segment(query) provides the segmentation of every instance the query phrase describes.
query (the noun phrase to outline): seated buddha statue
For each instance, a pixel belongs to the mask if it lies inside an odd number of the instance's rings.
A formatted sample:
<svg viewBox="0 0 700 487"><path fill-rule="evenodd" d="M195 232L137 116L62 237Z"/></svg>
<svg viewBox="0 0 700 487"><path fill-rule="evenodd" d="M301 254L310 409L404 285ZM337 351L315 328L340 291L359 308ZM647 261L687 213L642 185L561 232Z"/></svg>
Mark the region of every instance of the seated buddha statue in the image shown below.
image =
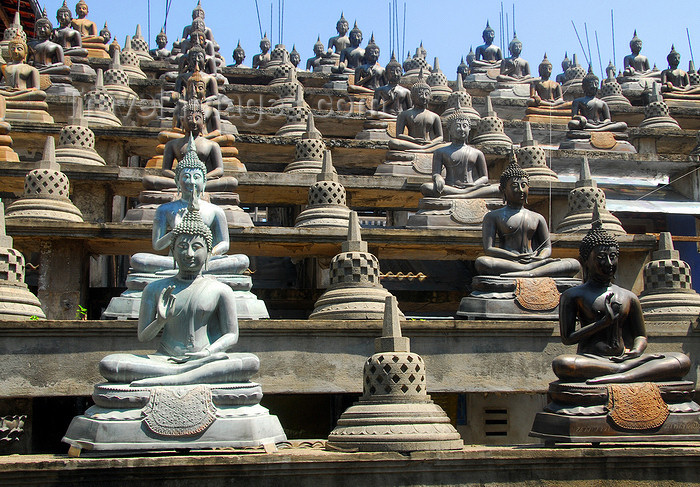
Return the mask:
<svg viewBox="0 0 700 487"><path fill-rule="evenodd" d="M529 175L513 161L500 176L499 190L503 195L505 206L487 213L483 220L482 233L484 251L486 255L478 257L475 262L475 267L479 275L507 277L559 277L574 276L580 269L578 262L571 258L560 259L551 257L552 248L547 224L543 216L525 208L529 192Z"/></svg>
<svg viewBox="0 0 700 487"><path fill-rule="evenodd" d="M191 15L192 19L192 24L188 25L184 27L181 39L188 39L192 31L197 30L197 27L193 24L195 24L195 20L199 19L203 21L205 20L205 11L199 1L193 10ZM210 28L207 27L204 29L206 37L210 40L213 40L213 34Z"/></svg>
<svg viewBox="0 0 700 487"><path fill-rule="evenodd" d="M59 26L54 30L53 35L54 39L63 49L65 55L73 59L79 60L88 56L88 51L83 45L81 32L72 27L72 15L64 0L63 5L57 10L57 19Z"/></svg>
<svg viewBox="0 0 700 487"><path fill-rule="evenodd" d="M557 82L550 79L552 74L552 64L548 59L546 53L538 68L540 79L530 85L530 96L525 120L535 121L539 117L555 118L565 124L570 119L571 113L571 102L566 102L563 98L561 85Z"/></svg>
<svg viewBox="0 0 700 487"><path fill-rule="evenodd" d="M244 255L226 255L229 249L229 236L226 216L223 209L217 205L199 199L207 189L207 167L198 157L194 139L191 136L187 143L187 152L174 171L176 185L181 198L159 205L155 213L152 230L152 243L154 250L160 251L171 247L174 236L172 231L181 220L183 213L189 207L196 204L201 217L213 236L210 262L206 269L207 273L218 274L222 273L239 274L249 266L248 258ZM131 269L136 272L154 273L172 268L172 257L138 252L131 257Z"/></svg>
<svg viewBox="0 0 700 487"><path fill-rule="evenodd" d="M35 31L37 40L31 45L32 51L31 64L42 74L47 74L66 75L70 74L70 66L64 65L64 55L63 48L58 44L50 40L53 29L51 22L46 16L46 11L44 10L43 15L36 20L35 27Z"/></svg>
<svg viewBox="0 0 700 487"><path fill-rule="evenodd" d="M350 44L340 52L339 62L345 64L347 72L352 72L361 65L365 54L365 49L360 47L363 37L362 33L355 22L353 29L350 31L349 36Z"/></svg>
<svg viewBox="0 0 700 487"><path fill-rule="evenodd" d="M156 37L156 42L157 48L150 51L151 57L156 61L168 61L171 55L171 51L166 48L168 41L167 35L163 27Z"/></svg>
<svg viewBox="0 0 700 487"><path fill-rule="evenodd" d="M627 128L626 122L613 122L611 119L610 110L606 102L596 97L598 91L599 81L598 77L593 73L590 65L588 72L582 81L582 85L584 96L573 101L571 110L572 118L568 125L570 130L582 130L594 132L624 132Z"/></svg>
<svg viewBox="0 0 700 487"><path fill-rule="evenodd" d="M348 36L349 24L345 18L343 13L341 13L341 17L336 24L337 35L329 38L328 45L328 51L326 57L328 62L331 64L337 65L340 59L340 53L350 45L350 40Z"/></svg>
<svg viewBox="0 0 700 487"><path fill-rule="evenodd" d="M651 381L679 380L688 373L691 364L689 358L682 353L644 354L647 344L645 325L640 301L635 294L612 283L617 270L619 254L619 245L615 237L607 233L602 227L601 220L594 217L592 228L582 240L579 250L579 257L584 269L584 283L562 293L560 304L560 330L562 342L567 345L578 344L576 355L561 355L555 358L552 364L554 372L561 381L577 382L584 381L588 384L606 384Z"/></svg>
<svg viewBox="0 0 700 487"><path fill-rule="evenodd" d="M247 68L243 63L246 57L245 51L240 44L240 40L239 40L236 47L233 52L232 55L234 63L231 67L243 68Z"/></svg>
<svg viewBox="0 0 700 487"><path fill-rule="evenodd" d="M260 43L260 48L261 52L257 54L253 57L252 65L253 69L266 69L271 60L271 53L270 55L271 43L267 37L266 32L264 36Z"/></svg>
<svg viewBox="0 0 700 487"><path fill-rule="evenodd" d="M182 95L186 90L187 81L197 70L205 83L206 99L215 99L219 98L219 93L218 84L216 78L210 74L206 72L206 56L203 50L200 46L192 46L188 51L181 68L180 72L175 80L175 98Z"/></svg>
<svg viewBox="0 0 700 487"><path fill-rule="evenodd" d="M386 84L375 89L373 100L373 110L369 111L369 117L376 118L395 120L400 113L411 108L413 105L411 98L411 91L399 84L402 73L402 67L392 52L392 56L384 71L384 75L386 79Z"/></svg>
<svg viewBox="0 0 700 487"><path fill-rule="evenodd" d="M630 43L631 54L624 57L623 62L624 69L623 72L623 78L626 80L631 80L651 77L658 78L659 73L652 70L650 63L647 57L641 54L642 45L642 41L637 35L636 29Z"/></svg>
<svg viewBox="0 0 700 487"><path fill-rule="evenodd" d="M233 191L237 186L237 180L233 177L222 177L224 172L224 163L220 146L216 142L205 137L205 124L204 111L200 100L196 98L189 99L184 107L182 120L185 137L168 140L164 147L162 165L162 176L144 175L143 184L145 188L154 190L175 189L177 185L173 168L176 161L181 161L187 152L189 136L193 138L198 158L204 163L207 169L208 190L212 192Z"/></svg>
<svg viewBox="0 0 700 487"><path fill-rule="evenodd" d="M0 87L0 93L6 100L7 111L6 116L7 121L22 120L29 120L52 123L53 119L47 111L46 94L40 87L40 76L38 70L25 62L27 54L27 46L22 36L16 35L10 42L8 47L10 60L1 66L3 83Z"/></svg>
<svg viewBox="0 0 700 487"><path fill-rule="evenodd" d="M203 135L210 139L221 135L221 123L219 111L215 106L207 104L207 81L200 71L198 66L195 66L195 70L187 79L185 88L178 99L173 116L173 128L183 130L184 108L188 101L195 98L198 99L202 107L205 122Z"/></svg>
<svg viewBox="0 0 700 487"><path fill-rule="evenodd" d="M411 87L411 99L413 107L399 113L396 120L396 137L389 140L389 149L398 151L415 150L423 152L428 151L432 152L435 148L443 143L442 125L439 115L427 109L427 105L430 100L431 88L424 80L421 72L418 82ZM403 133L406 129L408 134Z"/></svg>
<svg viewBox="0 0 700 487"><path fill-rule="evenodd" d="M508 47L511 56L503 60L500 69L500 73L497 78L497 81L508 84L519 83L528 83L534 81L530 71L529 63L520 56L522 49L522 42L518 39L514 32L514 36Z"/></svg>
<svg viewBox="0 0 700 487"><path fill-rule="evenodd" d="M373 34L365 50L362 64L355 69L354 85L351 87L355 91L373 93L379 88L387 84L385 77L385 70L378 62L380 54L380 49L374 40Z"/></svg>
<svg viewBox="0 0 700 487"><path fill-rule="evenodd" d="M558 74L555 78L555 81L560 84L564 84L566 81L566 72L573 64L572 60L568 59L568 52L565 52L565 56L561 64L562 69L562 73Z"/></svg>
<svg viewBox="0 0 700 487"><path fill-rule="evenodd" d="M147 285L143 292L138 323L138 337L140 341L152 340L162 333L157 351L150 355L110 354L99 363L100 372L107 381L115 383L127 383L137 387L197 384L213 384L243 382L256 373L259 367L259 359L253 354L227 353L238 341L238 327L234 293L229 286L201 273L210 254L215 248L211 231L196 208L190 206L167 237L177 269L177 275L157 280Z"/></svg>
<svg viewBox="0 0 700 487"><path fill-rule="evenodd" d="M87 3L83 0L79 0L75 7L75 10L77 18L71 19L71 27L76 30L81 34L81 45L88 50L90 57L108 58L105 39L94 22L86 18L89 11Z"/></svg>
<svg viewBox="0 0 700 487"><path fill-rule="evenodd" d="M484 44L477 47L475 54L475 58L470 65L471 73L484 73L488 70L495 69L500 69L503 58L501 48L493 44L495 37L495 31L492 29L487 21L486 27L482 33Z"/></svg>
<svg viewBox="0 0 700 487"><path fill-rule="evenodd" d="M325 46L320 40L320 36L318 36L316 42L313 47L314 57L307 59L306 66L306 71L314 71L319 69L322 58L325 51Z"/></svg>
<svg viewBox="0 0 700 487"><path fill-rule="evenodd" d="M447 128L450 132L451 144L437 149L433 153L432 182L423 183L419 189L425 197L455 199L492 197L497 195L497 187L488 183L488 174L486 162L483 152L467 144L471 125L469 114L458 104L454 112L447 120Z"/></svg>
<svg viewBox="0 0 700 487"><path fill-rule="evenodd" d="M201 47L205 54L206 60L205 67L205 71L210 74L216 74L218 65L216 54L215 43L211 40L207 38L206 31L207 28L202 18L198 18L194 20L192 25L193 29L189 32L189 37L181 41L180 45L181 51L181 56L185 56L192 47L197 46Z"/></svg>
<svg viewBox="0 0 700 487"><path fill-rule="evenodd" d="M661 72L661 88L664 98L675 99L700 100L700 86L691 86L688 73L678 67L680 63L680 54L675 49L673 45L667 57L669 67Z"/></svg>

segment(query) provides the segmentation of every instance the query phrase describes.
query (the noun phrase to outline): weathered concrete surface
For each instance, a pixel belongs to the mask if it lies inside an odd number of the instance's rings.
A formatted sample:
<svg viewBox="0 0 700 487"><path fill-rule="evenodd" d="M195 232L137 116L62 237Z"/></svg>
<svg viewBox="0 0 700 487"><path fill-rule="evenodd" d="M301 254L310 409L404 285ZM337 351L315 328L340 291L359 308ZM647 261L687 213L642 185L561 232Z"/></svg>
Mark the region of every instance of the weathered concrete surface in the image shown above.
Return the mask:
<svg viewBox="0 0 700 487"><path fill-rule="evenodd" d="M346 487L362 485L376 485L416 487L425 486L508 487L512 486L541 487L567 486L572 487L604 486L675 487L697 485L697 473L700 466L700 448L693 445L673 445L665 447L640 446L607 448L576 447L555 449L532 447L467 447L463 450L450 452L419 452L408 455L393 453L340 453L307 448L284 449L272 454L257 453L239 454L219 452L183 455L168 454L120 458L72 458L48 455L14 456L0 458L0 477L4 486L47 486L61 485L101 487L124 486L134 487L164 485L171 487L199 486L217 486L295 487L311 485L318 487Z"/></svg>
<svg viewBox="0 0 700 487"><path fill-rule="evenodd" d="M561 344L557 324L553 322L534 323L503 321L420 320L402 322L403 334L411 338L412 348L424 358L428 372L427 385L429 392L543 393L554 378L550 364L555 356L575 349ZM156 342L139 343L136 338L136 323L123 321L32 321L26 322L0 322L0 397L63 396L86 396L91 394L94 384L102 381L96 365L105 355L116 352L149 353L156 349ZM236 350L256 353L261 359L261 369L255 380L261 383L265 394L344 393L362 392L362 368L366 358L372 354L374 339L381 334L382 321L240 320L241 338ZM650 338L649 352L680 351L689 355L693 364L688 379L695 381L700 363L700 330L693 329L689 323L660 323L647 327Z"/></svg>

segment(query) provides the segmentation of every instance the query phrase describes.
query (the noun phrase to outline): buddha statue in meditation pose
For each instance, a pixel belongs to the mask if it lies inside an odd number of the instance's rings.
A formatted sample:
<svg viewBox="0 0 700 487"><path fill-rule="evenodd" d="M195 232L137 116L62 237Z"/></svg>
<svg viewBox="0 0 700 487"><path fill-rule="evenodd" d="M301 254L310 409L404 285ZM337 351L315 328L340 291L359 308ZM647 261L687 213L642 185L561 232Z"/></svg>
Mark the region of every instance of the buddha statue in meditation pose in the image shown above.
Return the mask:
<svg viewBox="0 0 700 487"><path fill-rule="evenodd" d="M582 130L598 132L624 132L627 128L626 122L613 122L611 119L610 110L606 102L596 97L598 91L599 81L598 77L594 74L590 65L588 72L582 81L582 85L584 96L573 101L571 110L572 118L568 125L570 130Z"/></svg>
<svg viewBox="0 0 700 487"><path fill-rule="evenodd" d="M232 67L247 67L243 65L246 55L245 51L240 44L239 40L237 46L234 50L232 55L235 63Z"/></svg>
<svg viewBox="0 0 700 487"><path fill-rule="evenodd" d="M166 48L168 41L167 35L162 27L160 32L156 35L156 41L157 49L152 49L149 54L157 61L162 60L166 61L170 58L171 54L170 50Z"/></svg>
<svg viewBox="0 0 700 487"><path fill-rule="evenodd" d="M222 153L219 144L205 137L205 117L202 104L198 98L189 99L184 107L182 120L185 137L169 140L165 145L163 156L162 176L145 175L143 179L144 188L159 190L176 188L176 173L172 170L176 161L182 161L188 149L189 134L194 140L194 146L198 157L206 166L208 185L208 190L213 192L232 191L237 187L237 180L232 177L223 177L224 167Z"/></svg>
<svg viewBox="0 0 700 487"><path fill-rule="evenodd" d="M271 60L271 56L270 51L271 47L271 43L265 32L264 38L260 40L260 48L261 52L257 54L253 57L252 66L255 69L266 69Z"/></svg>
<svg viewBox="0 0 700 487"><path fill-rule="evenodd" d="M530 83L532 80L529 63L524 59L520 57L522 50L522 42L518 39L515 34L509 45L509 50L511 57L505 59L501 64L499 76L497 78L498 81L510 84L515 83Z"/></svg>
<svg viewBox="0 0 700 487"><path fill-rule="evenodd" d="M567 345L578 344L577 354L557 356L551 365L559 380L573 382L585 381L589 384L605 384L650 381L678 380L688 373L691 364L689 358L682 353L644 354L647 344L645 325L640 302L635 294L612 283L617 270L619 254L619 245L615 237L604 230L595 210L592 227L582 240L579 250L579 257L584 269L584 284L565 290L560 299L560 330L562 342Z"/></svg>
<svg viewBox="0 0 700 487"><path fill-rule="evenodd" d="M420 190L424 196L429 197L452 199L494 197L497 193L497 188L493 185L489 185L487 167L484 154L479 150L467 144L471 124L469 114L458 104L457 108L447 121L447 128L450 133L452 144L441 147L434 151L433 155L432 182L422 184Z"/></svg>
<svg viewBox="0 0 700 487"><path fill-rule="evenodd" d="M53 35L55 40L63 49L65 55L74 58L84 58L88 56L88 50L84 47L81 33L72 26L72 15L64 0L63 5L57 10L57 19L59 26L54 31Z"/></svg>
<svg viewBox="0 0 700 487"><path fill-rule="evenodd" d="M392 52L392 57L384 69L384 73L387 83L379 87L374 90L373 105L374 110L370 112L370 116L377 118L396 119L399 113L412 107L411 91L399 84L402 73L402 67Z"/></svg>
<svg viewBox="0 0 700 487"><path fill-rule="evenodd" d="M340 57L339 62L345 64L347 70L353 71L361 65L363 61L366 50L360 47L363 37L362 31L358 27L356 21L353 28L350 32L349 35L350 44L340 52Z"/></svg>
<svg viewBox="0 0 700 487"><path fill-rule="evenodd" d="M239 274L247 268L249 261L245 255L225 255L229 248L229 236L225 212L218 206L199 199L204 192L207 184L207 168L197 155L194 139L190 136L187 141L187 154L178 164L174 172L177 187L181 198L160 205L157 209L153 220L152 239L153 248L157 251L167 249L172 243L175 235L172 231L182 219L183 214L188 207L196 205L201 218L209 229L213 242L210 250L211 258L205 272L215 274L224 273ZM145 253L137 253L131 257L131 266L134 271L150 273L166 270L173 267L171 257Z"/></svg>
<svg viewBox="0 0 700 487"><path fill-rule="evenodd" d="M91 43L98 42L104 44L104 39L99 34L97 25L92 21L86 18L89 11L87 3L83 0L80 0L76 5L75 10L77 18L71 20L71 27L80 32L83 42Z"/></svg>
<svg viewBox="0 0 700 487"><path fill-rule="evenodd" d="M35 31L37 39L31 46L32 50L31 63L41 74L49 74L66 75L70 73L70 67L64 64L64 55L63 48L58 44L50 40L53 29L51 22L46 16L45 10L42 16L37 19L35 25Z"/></svg>
<svg viewBox="0 0 700 487"><path fill-rule="evenodd" d="M547 224L543 216L525 208L529 192L529 176L516 162L512 162L500 176L499 190L503 195L506 205L490 212L484 218L482 227L484 255L477 258L475 264L478 274L505 277L562 277L575 275L580 269L578 262L571 258L560 259L551 257L552 248Z"/></svg>
<svg viewBox="0 0 700 487"><path fill-rule="evenodd" d="M389 150L411 150L428 151L433 150L443 142L442 126L440 118L437 114L427 109L427 105L430 100L431 88L423 79L421 70L418 82L411 87L411 98L413 107L399 113L396 120L396 137L389 141ZM408 134L404 134L404 129L408 130Z"/></svg>
<svg viewBox="0 0 700 487"><path fill-rule="evenodd" d="M3 85L0 85L0 93L7 101L8 108L18 109L22 108L26 109L39 108L29 103L25 106L21 102L44 102L46 98L46 93L40 89L40 79L38 70L25 62L27 54L27 46L24 40L21 36L17 35L10 41L8 49L9 49L10 60L6 64L2 65Z"/></svg>
<svg viewBox="0 0 700 487"><path fill-rule="evenodd" d="M637 35L636 29L633 36L629 44L630 45L631 53L624 57L623 62L624 69L623 72L623 77L627 79L635 79L658 75L658 72L653 72L650 66L650 63L647 57L641 54L642 45L642 41Z"/></svg>
<svg viewBox="0 0 700 487"><path fill-rule="evenodd" d="M350 40L348 36L349 24L342 12L341 16L336 25L337 35L329 38L328 45L328 56L333 59L336 63L339 61L341 52L350 45Z"/></svg>
<svg viewBox="0 0 700 487"><path fill-rule="evenodd" d="M359 88L363 91L374 94L375 90L387 84L385 77L385 70L378 62L380 54L380 49L374 40L373 34L365 50L362 64L355 69L354 86L355 90Z"/></svg>
<svg viewBox="0 0 700 487"><path fill-rule="evenodd" d="M556 116L562 123L567 123L571 116L571 102L564 101L561 85L557 82L550 79L552 74L552 64L545 54L543 59L538 68L540 79L534 82L530 86L530 98L527 102L528 106L525 120L538 121L538 117L546 117L549 119Z"/></svg>
<svg viewBox="0 0 700 487"><path fill-rule="evenodd" d="M474 60L470 65L472 73L482 73L490 69L500 69L503 58L501 48L493 44L495 37L495 31L492 29L487 20L487 24L482 34L484 44L477 47L475 54L476 56Z"/></svg>
<svg viewBox="0 0 700 487"><path fill-rule="evenodd" d="M661 72L661 88L664 98L677 99L700 100L700 86L692 86L687 72L679 68L680 60L680 54L675 49L673 45L667 57L669 67Z"/></svg>
<svg viewBox="0 0 700 487"><path fill-rule="evenodd" d="M320 40L320 36L318 36L316 42L313 47L314 57L307 59L306 66L306 71L312 71L318 69L319 67L325 51L325 46Z"/></svg>

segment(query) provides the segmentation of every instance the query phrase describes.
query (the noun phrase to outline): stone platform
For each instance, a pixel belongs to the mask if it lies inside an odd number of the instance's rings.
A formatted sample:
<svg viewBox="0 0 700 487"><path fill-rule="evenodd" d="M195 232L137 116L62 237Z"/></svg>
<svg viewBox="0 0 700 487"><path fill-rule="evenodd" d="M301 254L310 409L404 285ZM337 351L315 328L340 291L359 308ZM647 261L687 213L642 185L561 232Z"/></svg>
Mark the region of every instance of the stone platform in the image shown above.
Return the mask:
<svg viewBox="0 0 700 487"><path fill-rule="evenodd" d="M667 445L662 448L645 444L607 448L573 447L551 449L540 447L493 447L471 446L458 451L440 452L418 452L408 455L381 452L363 453L326 452L321 441L294 442L291 448L267 455L260 450L222 450L214 454L207 452L192 452L186 455L155 453L148 456L109 458L70 458L64 455L0 456L0 476L5 487L47 485L152 487L162 485L177 485L181 487L221 486L292 487L308 486L321 487L346 487L361 485L437 486L517 486L559 487L618 486L652 487L665 486L681 487L697 485L697 473L700 466L700 447L691 443Z"/></svg>

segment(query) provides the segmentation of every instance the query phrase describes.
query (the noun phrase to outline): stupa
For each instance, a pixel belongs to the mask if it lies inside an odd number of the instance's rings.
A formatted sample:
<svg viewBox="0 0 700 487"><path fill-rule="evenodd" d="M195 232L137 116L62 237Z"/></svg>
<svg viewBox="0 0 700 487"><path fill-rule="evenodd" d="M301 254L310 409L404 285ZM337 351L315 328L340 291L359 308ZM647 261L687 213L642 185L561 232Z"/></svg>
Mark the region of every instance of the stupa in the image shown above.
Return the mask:
<svg viewBox="0 0 700 487"><path fill-rule="evenodd" d="M82 212L69 200L69 181L66 175L60 171L60 165L56 163L55 154L55 142L53 137L49 136L46 140L42 160L38 162L36 168L28 173L25 178L24 191L23 195L6 209L6 219L20 218L24 219L33 218L39 219L72 222L83 222Z"/></svg>
<svg viewBox="0 0 700 487"><path fill-rule="evenodd" d="M33 317L46 318L39 299L30 291L24 281L25 273L25 263L24 256L18 251L12 247L14 239L6 234L4 203L0 202L0 319L7 320L29 320Z"/></svg>
<svg viewBox="0 0 700 487"><path fill-rule="evenodd" d="M505 134L503 121L498 116L496 112L494 111L490 97L486 97L486 115L480 121L478 125L476 135L472 138L472 143L476 145L480 144L492 146L499 146L510 147L513 141Z"/></svg>
<svg viewBox="0 0 700 487"><path fill-rule="evenodd" d="M625 235L626 233L619 220L606 209L606 200L604 191L598 187L596 182L592 177L588 159L585 155L582 160L579 179L569 194L568 199L568 210L566 215L556 228L557 233L586 233L589 228L596 207L603 227L608 233L616 235Z"/></svg>
<svg viewBox="0 0 700 487"><path fill-rule="evenodd" d="M300 139L296 141L294 161L285 167L284 172L307 173L317 173L322 170L323 160L326 148L322 135L315 127L313 114L309 113L307 120L307 128L305 133Z"/></svg>
<svg viewBox="0 0 700 487"><path fill-rule="evenodd" d="M524 138L516 152L518 162L522 168L530 177L530 181L558 181L558 176L547 164L547 160L545 150L539 146L537 142L533 137L530 122L526 120Z"/></svg>
<svg viewBox="0 0 700 487"><path fill-rule="evenodd" d="M106 126L121 127L122 123L114 113L114 100L111 94L105 89L102 70L98 68L95 85L93 90L84 95L83 100L83 111L85 119L89 126Z"/></svg>
<svg viewBox="0 0 700 487"><path fill-rule="evenodd" d="M386 296L382 337L375 339L375 353L365 361L363 373L363 394L358 402L344 412L328 439L327 448L348 451L393 451L406 452L426 450L459 450L464 447L460 436L441 407L435 404L427 393L425 363L420 355L410 352L410 339L401 335L400 314L395 296Z"/></svg>
<svg viewBox="0 0 700 487"><path fill-rule="evenodd" d="M333 166L330 150L325 150L323 157L322 168L317 177L317 181L309 188L308 205L296 218L295 227L336 227L347 228L350 211L346 204L346 190L338 181L338 177Z"/></svg>
<svg viewBox="0 0 700 487"><path fill-rule="evenodd" d="M351 212L348 227L348 238L341 246L341 252L332 259L330 266L330 286L316 302L314 310L308 319L333 320L381 319L384 315L385 301L391 294L380 284L380 274L379 261L373 254L369 253L367 243L361 239L360 228L356 212ZM396 313L402 320L403 314L396 309Z"/></svg>

